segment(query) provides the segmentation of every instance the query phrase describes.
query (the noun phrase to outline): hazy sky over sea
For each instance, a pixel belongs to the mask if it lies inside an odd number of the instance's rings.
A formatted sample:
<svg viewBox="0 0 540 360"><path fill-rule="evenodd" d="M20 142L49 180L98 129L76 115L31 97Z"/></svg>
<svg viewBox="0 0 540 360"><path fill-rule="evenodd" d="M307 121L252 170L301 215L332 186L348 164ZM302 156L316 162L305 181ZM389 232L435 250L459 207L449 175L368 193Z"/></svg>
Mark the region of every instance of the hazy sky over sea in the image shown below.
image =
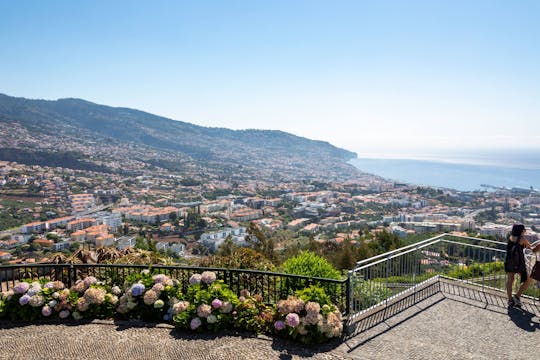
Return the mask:
<svg viewBox="0 0 540 360"><path fill-rule="evenodd" d="M0 92L15 96L50 99L77 97L104 104L136 108L172 118L202 125L239 129L248 128L279 129L310 138L326 140L364 155L394 157L420 157L478 148L540 148L540 1L453 0L364 1L360 0L208 1L36 1L0 1Z"/></svg>

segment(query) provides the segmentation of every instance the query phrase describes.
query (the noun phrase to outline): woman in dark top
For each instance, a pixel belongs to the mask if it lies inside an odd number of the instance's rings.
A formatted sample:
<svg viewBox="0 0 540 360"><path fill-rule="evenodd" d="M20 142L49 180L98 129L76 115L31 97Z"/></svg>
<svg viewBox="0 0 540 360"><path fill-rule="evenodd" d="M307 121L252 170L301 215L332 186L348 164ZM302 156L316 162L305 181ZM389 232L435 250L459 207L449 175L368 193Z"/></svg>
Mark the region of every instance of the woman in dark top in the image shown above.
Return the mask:
<svg viewBox="0 0 540 360"><path fill-rule="evenodd" d="M507 281L506 285L508 301L508 305L520 307L521 303L520 298L524 291L526 291L530 284L532 279L528 276L524 253L525 248L531 249L536 253L540 248L540 244L533 249L528 241L524 237L526 230L524 224L514 224L511 231L511 235L508 240L506 252L505 267L505 271L507 274ZM512 289L516 273L519 274L521 279L521 285L515 296L512 296Z"/></svg>

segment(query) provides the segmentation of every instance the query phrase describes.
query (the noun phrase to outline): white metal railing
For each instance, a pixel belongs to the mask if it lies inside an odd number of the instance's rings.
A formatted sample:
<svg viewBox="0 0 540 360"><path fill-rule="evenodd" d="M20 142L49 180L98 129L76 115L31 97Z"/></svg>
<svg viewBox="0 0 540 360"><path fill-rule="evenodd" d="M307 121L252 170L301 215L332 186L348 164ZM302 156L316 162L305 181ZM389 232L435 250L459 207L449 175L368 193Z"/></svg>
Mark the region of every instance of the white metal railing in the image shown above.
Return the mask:
<svg viewBox="0 0 540 360"><path fill-rule="evenodd" d="M448 234L442 234L423 241L363 260L358 262L356 268L348 272L350 282L349 307L349 319L360 316L376 307L384 307L400 296L410 294L424 287L426 283L432 283L438 281L440 276L487 289L504 291L506 284L506 275L504 269L504 261L507 243L503 242ZM534 283L524 295L536 300L540 292ZM534 257L529 250L526 255L529 270L534 261Z"/></svg>

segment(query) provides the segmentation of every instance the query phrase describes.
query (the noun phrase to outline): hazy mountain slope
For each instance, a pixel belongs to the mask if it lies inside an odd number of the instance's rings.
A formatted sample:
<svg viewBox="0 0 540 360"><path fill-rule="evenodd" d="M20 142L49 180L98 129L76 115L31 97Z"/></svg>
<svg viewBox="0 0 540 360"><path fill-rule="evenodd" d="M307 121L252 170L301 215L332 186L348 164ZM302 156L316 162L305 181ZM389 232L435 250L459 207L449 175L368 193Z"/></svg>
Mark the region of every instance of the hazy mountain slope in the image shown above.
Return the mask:
<svg viewBox="0 0 540 360"><path fill-rule="evenodd" d="M9 124L16 125L32 137L42 133L45 138L62 137L64 142L81 142L81 152L90 155L83 145L87 142L102 142L106 147L133 144L157 150L155 158L165 160L163 152L188 159L199 166L210 168L238 165L250 167L258 167L282 171L288 167L301 164L307 168L298 170L299 177L305 176L307 172L333 171L337 174L355 172L344 162L357 156L354 153L338 148L326 142L310 140L280 131L256 130L241 130L237 131L220 128L208 128L180 121L176 121L137 110L126 108L118 108L101 105L78 99L62 99L55 101L25 99L12 97L0 94L0 122L9 130ZM25 147L25 145L5 143L0 145L4 147ZM43 145L54 152L54 146Z"/></svg>

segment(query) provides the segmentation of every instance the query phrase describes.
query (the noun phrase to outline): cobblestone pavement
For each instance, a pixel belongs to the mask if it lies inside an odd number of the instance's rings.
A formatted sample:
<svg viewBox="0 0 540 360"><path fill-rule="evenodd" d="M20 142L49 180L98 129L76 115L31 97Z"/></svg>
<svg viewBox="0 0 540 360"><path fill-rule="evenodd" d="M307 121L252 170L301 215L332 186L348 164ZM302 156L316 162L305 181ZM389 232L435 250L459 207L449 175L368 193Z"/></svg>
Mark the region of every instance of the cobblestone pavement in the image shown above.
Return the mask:
<svg viewBox="0 0 540 360"><path fill-rule="evenodd" d="M228 333L216 335L195 334L177 331L168 326L150 327L119 326L108 322L93 323L78 325L52 324L13 326L3 322L0 327L0 359L131 359L160 359L205 359L209 360L238 359L299 359L303 358L336 360L352 358L336 348L339 342L315 348L306 347L281 339L273 339L265 337L254 337L249 334L238 334Z"/></svg>
<svg viewBox="0 0 540 360"><path fill-rule="evenodd" d="M225 333L217 335L203 335L177 331L168 326L146 327L129 326L125 324L100 321L85 324L20 324L12 325L8 322L0 322L0 359L213 359L336 359L537 359L540 346L540 320L537 313L508 309L457 298L451 298L437 294L370 330L342 342L336 342L320 347L306 347L286 340L252 336L247 334Z"/></svg>
<svg viewBox="0 0 540 360"><path fill-rule="evenodd" d="M345 341L338 349L355 359L506 359L538 359L540 352L540 318L538 309L526 308L534 312L489 305L461 298L437 294L374 328Z"/></svg>

